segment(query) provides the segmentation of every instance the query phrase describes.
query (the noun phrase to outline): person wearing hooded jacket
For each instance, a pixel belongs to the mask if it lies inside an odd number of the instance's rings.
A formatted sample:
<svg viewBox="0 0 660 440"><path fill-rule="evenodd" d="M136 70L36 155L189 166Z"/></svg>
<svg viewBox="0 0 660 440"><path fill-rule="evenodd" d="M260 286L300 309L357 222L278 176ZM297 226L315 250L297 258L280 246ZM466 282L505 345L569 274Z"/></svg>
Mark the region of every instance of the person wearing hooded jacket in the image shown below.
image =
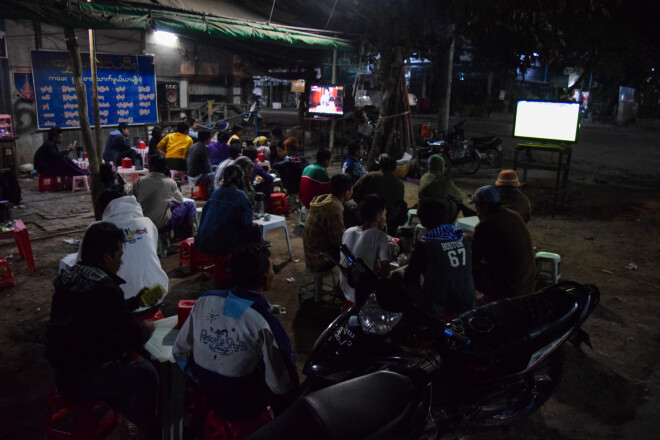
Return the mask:
<svg viewBox="0 0 660 440"><path fill-rule="evenodd" d="M442 222L444 224L453 224L457 217L460 207L463 203L463 195L449 175L445 175L445 162L443 157L438 154L434 154L429 159L428 172L423 175L420 181L418 197L420 201L423 199L430 199L439 200L444 206L445 217Z"/></svg>
<svg viewBox="0 0 660 440"><path fill-rule="evenodd" d="M123 261L124 263L116 274L126 282L120 286L126 300L136 296L141 289L160 284L167 294L169 281L168 276L162 268L157 253L158 231L155 225L149 218L144 216L140 205L134 196L124 196L118 191L103 191L99 196L99 209L103 212L101 221L112 223L121 229L125 235ZM139 307L136 312L145 311L147 307ZM76 259L80 262L80 250ZM159 302L163 301L164 295Z"/></svg>
<svg viewBox="0 0 660 440"><path fill-rule="evenodd" d="M320 256L321 252L328 254L337 261L339 260L339 247L342 243L342 237L345 230L343 215L343 203L351 199L353 190L351 177L345 174L336 174L330 180L331 194L325 194L315 197L310 204L310 211L304 229L303 242L306 266L312 272L324 271L332 267L333 263Z"/></svg>

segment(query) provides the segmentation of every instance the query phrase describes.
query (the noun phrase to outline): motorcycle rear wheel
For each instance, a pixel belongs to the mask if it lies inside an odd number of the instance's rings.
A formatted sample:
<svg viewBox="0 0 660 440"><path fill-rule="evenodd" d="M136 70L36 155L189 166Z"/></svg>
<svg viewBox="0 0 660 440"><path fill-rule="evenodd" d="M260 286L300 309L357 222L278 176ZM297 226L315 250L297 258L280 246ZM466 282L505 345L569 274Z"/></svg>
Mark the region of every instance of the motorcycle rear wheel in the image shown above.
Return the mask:
<svg viewBox="0 0 660 440"><path fill-rule="evenodd" d="M480 166L480 160L479 156L476 152L472 146L468 146L466 151L464 155L461 159L454 162L455 167L462 173L468 175L475 174L479 170Z"/></svg>
<svg viewBox="0 0 660 440"><path fill-rule="evenodd" d="M504 396L508 401L508 408L496 414L490 414L486 417L477 416L477 419L472 426L479 428L488 428L500 426L508 426L532 414L545 404L554 390L561 377L563 370L564 356L561 348L551 355L546 364L538 368L529 379L530 386L523 390L514 391L506 396ZM499 402L493 402L494 405Z"/></svg>
<svg viewBox="0 0 660 440"><path fill-rule="evenodd" d="M486 158L485 160L488 165L494 168L501 168L503 164L503 156L502 152L496 149L491 149L486 152Z"/></svg>

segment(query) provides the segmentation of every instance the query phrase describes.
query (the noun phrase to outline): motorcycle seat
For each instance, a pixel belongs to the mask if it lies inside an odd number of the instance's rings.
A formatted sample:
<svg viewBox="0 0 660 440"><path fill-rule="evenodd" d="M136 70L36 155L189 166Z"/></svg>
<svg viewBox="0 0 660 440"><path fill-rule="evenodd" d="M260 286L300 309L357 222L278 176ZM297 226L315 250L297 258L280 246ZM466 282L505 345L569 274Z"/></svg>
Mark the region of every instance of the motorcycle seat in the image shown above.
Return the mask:
<svg viewBox="0 0 660 440"><path fill-rule="evenodd" d="M401 429L406 428L405 419L414 402L416 393L413 381L407 376L387 371L380 371L353 379L313 392L302 398L297 399L294 404L268 424L245 439L248 440L306 438L323 440L372 439L394 439Z"/></svg>
<svg viewBox="0 0 660 440"><path fill-rule="evenodd" d="M488 147L495 147L502 143L501 139L491 136L486 136L482 137L476 137L472 138L473 143L477 148Z"/></svg>

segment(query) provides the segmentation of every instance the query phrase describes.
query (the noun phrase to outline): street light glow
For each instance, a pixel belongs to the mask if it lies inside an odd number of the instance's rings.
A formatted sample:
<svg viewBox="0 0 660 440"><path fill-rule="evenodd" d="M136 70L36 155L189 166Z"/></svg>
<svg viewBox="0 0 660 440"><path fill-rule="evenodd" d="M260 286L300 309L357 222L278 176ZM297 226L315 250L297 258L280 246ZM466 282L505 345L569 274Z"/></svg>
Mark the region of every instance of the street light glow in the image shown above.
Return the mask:
<svg viewBox="0 0 660 440"><path fill-rule="evenodd" d="M169 32L156 30L154 33L154 42L157 44L170 47L176 47L178 43L178 38L176 34Z"/></svg>

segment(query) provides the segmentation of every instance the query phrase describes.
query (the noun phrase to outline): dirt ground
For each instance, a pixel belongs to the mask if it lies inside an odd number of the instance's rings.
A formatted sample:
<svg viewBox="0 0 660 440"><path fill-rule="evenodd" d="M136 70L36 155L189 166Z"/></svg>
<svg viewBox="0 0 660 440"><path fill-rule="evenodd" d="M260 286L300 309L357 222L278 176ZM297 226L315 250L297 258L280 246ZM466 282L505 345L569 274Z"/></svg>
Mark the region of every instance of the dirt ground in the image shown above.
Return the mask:
<svg viewBox="0 0 660 440"><path fill-rule="evenodd" d="M562 259L562 279L594 284L601 288L601 303L584 327L591 337L594 349L577 350L567 345L565 374L553 397L539 412L507 430L468 436L475 439L660 439L660 429L656 423L660 399L659 343L660 245L660 198L656 172L654 182L630 179L609 179L601 173L579 173L572 176L566 206L555 217L551 217L552 175L530 172L529 184L523 188L533 202L533 214L529 227L538 250L558 252ZM46 323L48 319L53 280L57 274L59 259L77 248L62 241L66 238L81 238L84 229L65 230L56 234L43 233L36 224L28 224L34 239L32 243L37 266L37 275L29 275L24 261L19 259L12 241L0 242L0 256L15 255L10 261L17 285L0 289L0 439L43 439L46 397L53 384L42 355ZM268 232L274 264L279 268L272 290L265 295L270 302L284 306L287 312L279 317L291 338L301 366L309 354L314 340L338 312L338 306L308 302L299 305L297 293L305 278L301 230L296 213L287 219L294 260L289 262L282 229ZM193 299L213 287L211 281L202 281L198 275L178 267L178 253L174 252L161 262L170 277L170 290L163 307L166 317L175 313L179 299ZM454 176L458 185L467 196L479 186L494 182L498 170L483 169L474 177ZM25 203L29 204L37 196L36 182L22 182ZM406 195L410 205L415 202L417 182L409 179L406 183ZM125 438L120 429L109 438ZM14 216L20 219L20 211L14 211Z"/></svg>

